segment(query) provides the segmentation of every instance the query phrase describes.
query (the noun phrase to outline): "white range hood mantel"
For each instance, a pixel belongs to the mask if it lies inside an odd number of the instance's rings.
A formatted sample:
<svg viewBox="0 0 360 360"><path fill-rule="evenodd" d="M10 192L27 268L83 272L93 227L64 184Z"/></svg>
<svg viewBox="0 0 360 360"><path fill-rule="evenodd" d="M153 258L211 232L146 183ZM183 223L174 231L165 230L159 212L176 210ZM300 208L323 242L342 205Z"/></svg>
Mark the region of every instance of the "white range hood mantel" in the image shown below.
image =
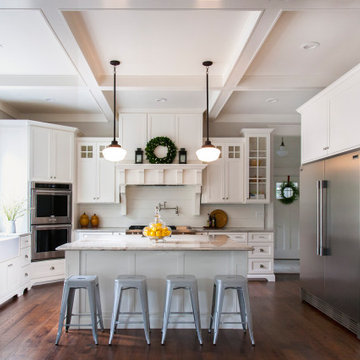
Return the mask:
<svg viewBox="0 0 360 360"><path fill-rule="evenodd" d="M191 185L194 189L194 208L193 215L200 215L200 201L202 181L202 170L206 168L207 164L126 164L123 163L115 165L118 173L117 179L120 191L121 205L122 205L121 210L122 215L127 215L126 194L126 187L129 185Z"/></svg>

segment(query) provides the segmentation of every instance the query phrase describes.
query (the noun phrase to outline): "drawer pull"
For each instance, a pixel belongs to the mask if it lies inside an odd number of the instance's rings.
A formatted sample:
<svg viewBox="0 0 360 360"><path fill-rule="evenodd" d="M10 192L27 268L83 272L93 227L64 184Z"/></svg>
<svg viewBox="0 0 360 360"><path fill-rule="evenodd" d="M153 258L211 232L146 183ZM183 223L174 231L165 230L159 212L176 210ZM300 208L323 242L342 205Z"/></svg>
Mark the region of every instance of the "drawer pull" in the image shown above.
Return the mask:
<svg viewBox="0 0 360 360"><path fill-rule="evenodd" d="M8 264L8 267L12 267L13 266L12 262L11 264Z"/></svg>
<svg viewBox="0 0 360 360"><path fill-rule="evenodd" d="M27 255L25 255L25 258L28 259L30 257Z"/></svg>
<svg viewBox="0 0 360 360"><path fill-rule="evenodd" d="M259 249L260 252L264 252L264 249L262 248Z"/></svg>
<svg viewBox="0 0 360 360"><path fill-rule="evenodd" d="M52 266L50 268L51 271L55 270L55 268L56 267Z"/></svg>
<svg viewBox="0 0 360 360"><path fill-rule="evenodd" d="M28 273L23 274L26 276L24 277L28 277L29 276Z"/></svg>
<svg viewBox="0 0 360 360"><path fill-rule="evenodd" d="M262 264L260 264L260 268L264 268L266 267Z"/></svg>

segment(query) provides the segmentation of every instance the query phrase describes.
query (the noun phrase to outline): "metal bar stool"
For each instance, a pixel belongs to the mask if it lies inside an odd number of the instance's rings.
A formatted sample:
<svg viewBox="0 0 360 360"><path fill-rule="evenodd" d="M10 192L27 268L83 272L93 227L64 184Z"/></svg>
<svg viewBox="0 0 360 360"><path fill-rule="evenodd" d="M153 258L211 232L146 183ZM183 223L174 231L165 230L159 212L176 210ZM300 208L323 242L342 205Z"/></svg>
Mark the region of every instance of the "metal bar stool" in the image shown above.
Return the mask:
<svg viewBox="0 0 360 360"><path fill-rule="evenodd" d="M194 275L168 275L166 279L166 297L164 309L162 332L162 337L161 344L163 345L165 342L166 335L168 323L194 323L196 328L198 339L201 346L202 344L201 328L200 317L199 305L198 292L197 281ZM171 312L171 307L172 295L173 291L179 289L189 289L192 306L192 312ZM194 322L171 321L169 322L169 316L172 314L193 314Z"/></svg>
<svg viewBox="0 0 360 360"><path fill-rule="evenodd" d="M113 337L117 327L117 325L121 323L119 320L122 292L124 290L133 289L137 289L139 293L142 310L142 312L121 312L121 314L130 315L138 315L142 314L143 318L143 322L136 321L128 322L131 324L139 323L143 323L144 327L145 337L148 345L150 345L150 326L148 304L147 286L146 281L146 277L141 275L120 275L115 279L114 294L114 301L111 324L110 334L109 341L109 345L111 345Z"/></svg>
<svg viewBox="0 0 360 360"><path fill-rule="evenodd" d="M235 289L237 292L240 310L241 322L222 322L225 323L241 323L245 334L248 327L252 345L254 346L255 344L253 333L252 318L247 283L247 279L242 276L236 275L215 275L211 313L210 318L209 333L211 333L214 324L214 334L213 343L215 346L218 337L221 315L224 314L234 314L234 312L222 312L223 302L226 289Z"/></svg>
<svg viewBox="0 0 360 360"><path fill-rule="evenodd" d="M102 331L104 330L100 298L98 277L94 275L82 275L78 276L71 276L64 281L63 293L62 298L58 330L55 344L58 345L62 332L65 319L65 330L67 333L70 326L91 326L94 340L96 345L98 344L97 327L98 321ZM75 289L86 289L88 293L89 299L90 314L73 314L72 312L75 293ZM88 316L91 315L91 324L71 324L71 320L72 316Z"/></svg>

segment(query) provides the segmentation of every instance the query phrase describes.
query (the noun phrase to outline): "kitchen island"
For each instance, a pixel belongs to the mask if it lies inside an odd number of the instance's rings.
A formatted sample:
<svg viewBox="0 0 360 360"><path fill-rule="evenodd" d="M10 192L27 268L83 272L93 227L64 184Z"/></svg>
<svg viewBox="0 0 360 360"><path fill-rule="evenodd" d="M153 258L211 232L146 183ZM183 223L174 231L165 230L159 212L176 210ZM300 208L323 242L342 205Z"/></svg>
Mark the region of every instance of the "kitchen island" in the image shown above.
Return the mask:
<svg viewBox="0 0 360 360"><path fill-rule="evenodd" d="M150 322L152 328L161 328L165 293L165 279L168 274L194 274L198 280L201 321L203 329L208 327L214 276L220 274L236 274L246 276L247 272L247 252L253 250L250 246L230 239L225 235L178 235L167 238L165 242L154 243L150 240L139 235L112 235L100 234L89 239L77 241L60 246L56 250L64 250L66 263L66 277L77 274L86 275L91 274L99 276L102 307L105 327L109 328L113 302L113 287L116 276L122 274L139 274L147 276L149 302ZM178 312L192 310L188 291L178 290L174 292L172 310ZM138 297L134 290L125 291L122 301L121 312L140 311L140 306ZM74 302L74 313L83 312L89 312L87 297L85 293L81 291ZM238 311L237 298L230 290L224 302L224 311ZM138 315L121 315L120 320L125 324L118 326L125 328L141 328L143 324L131 324L127 323L140 319ZM191 321L190 315L172 315L178 321ZM237 321L239 316L233 315L223 315L226 321ZM190 324L169 324L175 327L194 327ZM81 321L85 324L90 322L84 316ZM230 325L234 328L239 325Z"/></svg>

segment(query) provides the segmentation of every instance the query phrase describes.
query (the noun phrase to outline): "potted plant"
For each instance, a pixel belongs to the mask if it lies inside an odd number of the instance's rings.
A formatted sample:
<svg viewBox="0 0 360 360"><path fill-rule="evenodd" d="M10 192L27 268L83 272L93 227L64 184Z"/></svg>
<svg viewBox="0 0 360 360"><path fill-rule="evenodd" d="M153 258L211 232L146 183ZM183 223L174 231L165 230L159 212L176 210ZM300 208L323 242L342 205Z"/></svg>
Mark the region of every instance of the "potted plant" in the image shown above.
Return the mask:
<svg viewBox="0 0 360 360"><path fill-rule="evenodd" d="M10 203L3 204L3 212L5 216L8 221L8 232L11 233L16 233L16 226L15 221L19 218L23 216L26 212L25 204L25 200L21 200L23 201L14 201Z"/></svg>

